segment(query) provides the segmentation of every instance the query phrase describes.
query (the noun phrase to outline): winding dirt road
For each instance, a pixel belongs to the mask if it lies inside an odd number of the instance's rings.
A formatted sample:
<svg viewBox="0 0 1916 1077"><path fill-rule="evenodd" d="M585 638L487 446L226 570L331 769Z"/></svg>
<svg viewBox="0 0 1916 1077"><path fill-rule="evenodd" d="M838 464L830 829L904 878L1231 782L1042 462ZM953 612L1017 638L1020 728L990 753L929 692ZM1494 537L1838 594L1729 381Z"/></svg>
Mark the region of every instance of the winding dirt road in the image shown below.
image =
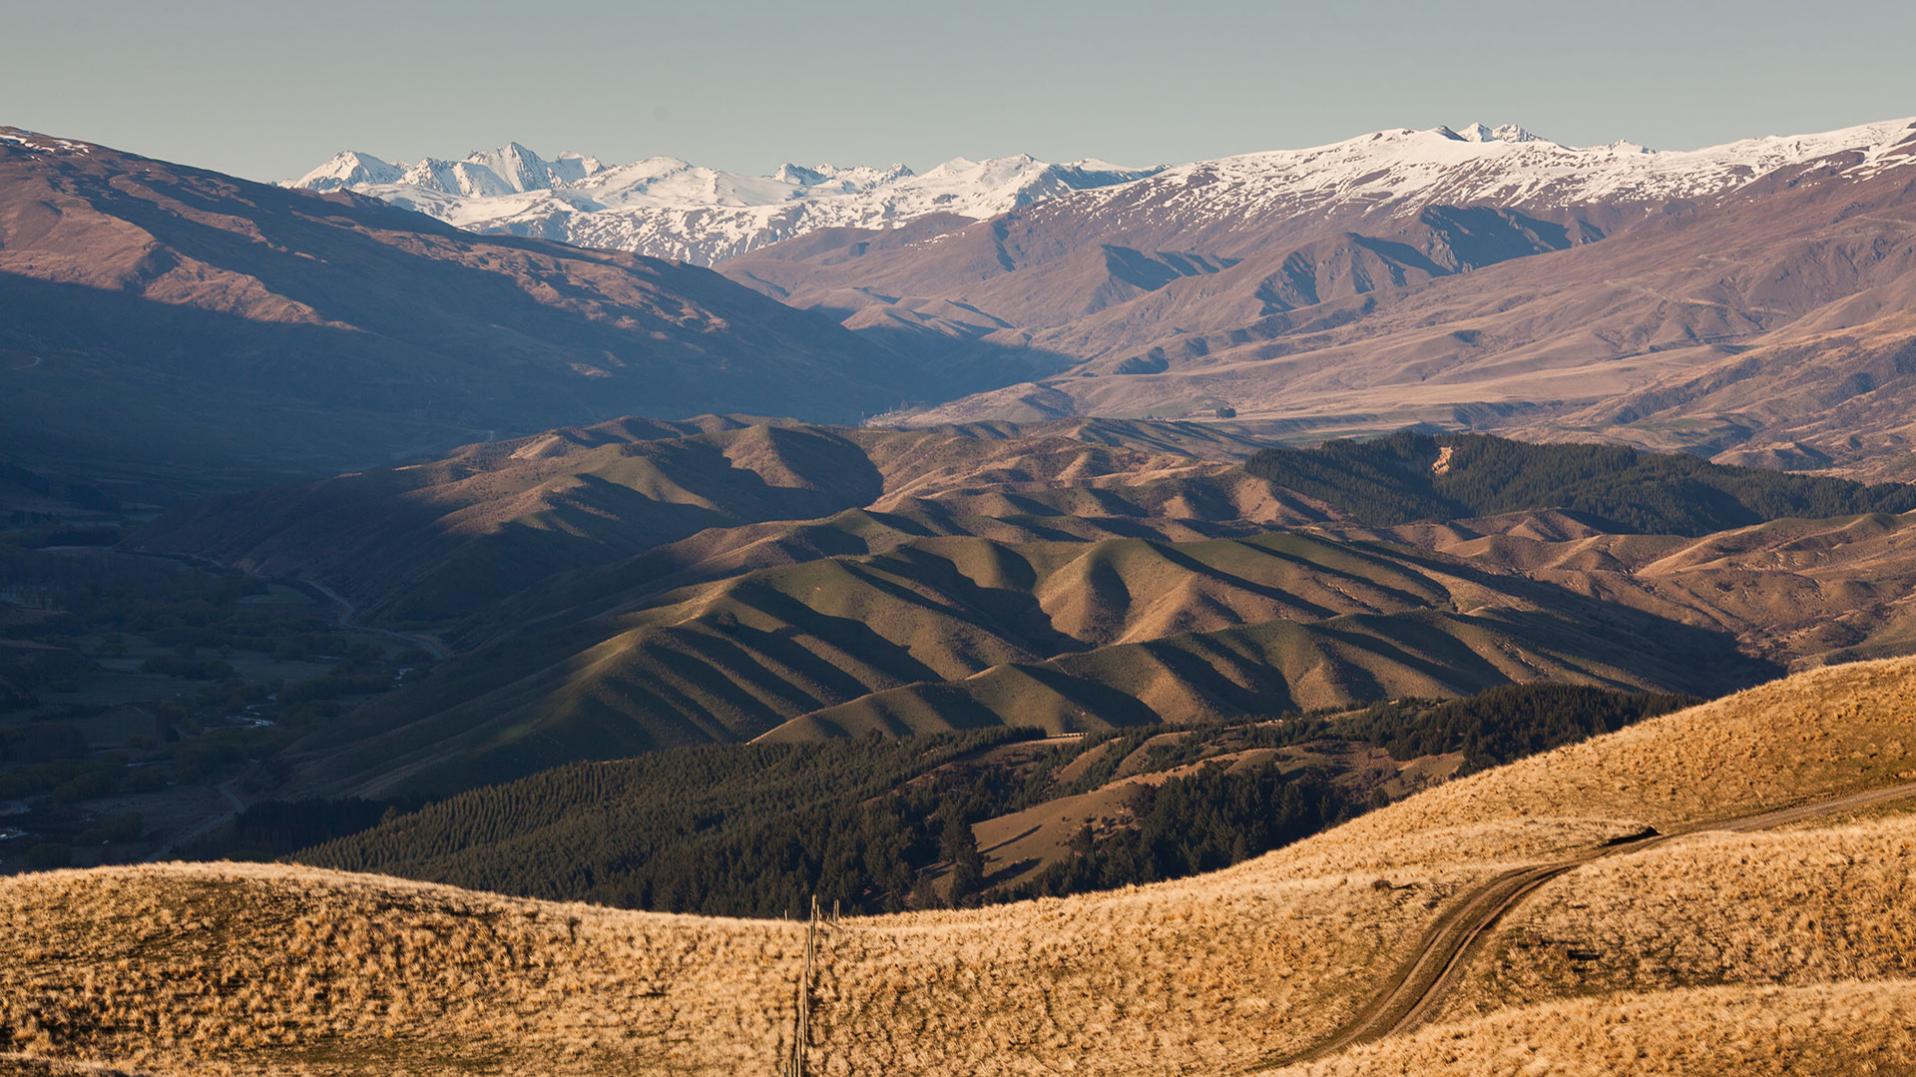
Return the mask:
<svg viewBox="0 0 1916 1077"><path fill-rule="evenodd" d="M1347 1048L1412 1030L1429 1021L1461 979L1482 938L1515 908L1550 880L1585 865L1610 856L1639 852L1685 835L1711 831L1756 832L1810 819L1858 810L1916 795L1916 782L1907 782L1820 801L1813 801L1723 820L1689 825L1667 834L1649 830L1582 851L1567 858L1508 870L1468 891L1429 928L1412 957L1396 971L1379 993L1334 1034L1302 1051L1267 1060L1266 1069L1325 1057Z"/></svg>

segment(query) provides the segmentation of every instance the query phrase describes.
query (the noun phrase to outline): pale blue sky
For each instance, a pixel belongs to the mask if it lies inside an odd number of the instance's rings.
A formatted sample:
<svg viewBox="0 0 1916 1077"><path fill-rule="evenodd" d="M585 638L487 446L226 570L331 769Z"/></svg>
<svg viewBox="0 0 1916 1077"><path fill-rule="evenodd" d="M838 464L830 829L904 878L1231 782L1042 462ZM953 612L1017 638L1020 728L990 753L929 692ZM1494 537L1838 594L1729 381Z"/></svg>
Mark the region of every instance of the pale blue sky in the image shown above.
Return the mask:
<svg viewBox="0 0 1916 1077"><path fill-rule="evenodd" d="M575 149L617 162L662 153L734 170L763 173L785 160L913 164L1022 152L1056 160L1092 155L1139 165L1319 143L1385 127L1516 121L1560 142L1593 143L1623 138L1663 147L1690 147L1754 135L1814 131L1916 113L1916 2L1596 2L1580 3L1204 2L849 2L621 3L604 0L446 3L0 0L0 121L267 180L295 175L344 147L392 158L453 157L514 138L547 155Z"/></svg>

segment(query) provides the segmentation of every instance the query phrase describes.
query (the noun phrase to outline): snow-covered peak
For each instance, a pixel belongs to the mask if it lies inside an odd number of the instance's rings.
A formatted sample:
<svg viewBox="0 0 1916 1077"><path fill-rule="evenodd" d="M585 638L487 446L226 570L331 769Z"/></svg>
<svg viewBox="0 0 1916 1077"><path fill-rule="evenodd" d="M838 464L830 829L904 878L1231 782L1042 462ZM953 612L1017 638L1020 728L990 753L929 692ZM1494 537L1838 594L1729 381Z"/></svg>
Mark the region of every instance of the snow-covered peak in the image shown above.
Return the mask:
<svg viewBox="0 0 1916 1077"><path fill-rule="evenodd" d="M1098 193L1096 198L1123 199L1127 212L1147 212L1193 223L1252 215L1328 214L1333 212L1411 214L1430 204L1547 208L1605 203L1639 204L1712 197L1732 191L1778 169L1852 152L1861 155L1850 171L1858 175L1911 160L1891 151L1911 123L1900 119L1811 135L1757 138L1689 151L1659 151L1628 143L1578 148L1528 136L1515 126L1387 130L1319 147L1246 154L1171 168L1137 184Z"/></svg>
<svg viewBox="0 0 1916 1077"><path fill-rule="evenodd" d="M951 180L1001 182L1017 177L1028 175L1045 166L1027 153L978 161L963 157L956 157L935 166L921 175L924 180Z"/></svg>
<svg viewBox="0 0 1916 1077"><path fill-rule="evenodd" d="M806 166L787 161L767 178L796 187L829 187L845 193L868 190L915 174L903 164L894 164L884 168L861 166L842 167L828 163Z"/></svg>
<svg viewBox="0 0 1916 1077"><path fill-rule="evenodd" d="M1198 227L1251 215L1413 213L1430 204L1547 208L1605 203L1636 204L1719 196L1780 168L1853 150L1852 175L1912 163L1916 156L1895 146L1909 137L1910 120L1900 120L1811 135L1772 136L1690 151L1657 151L1630 142L1576 148L1537 137L1516 124L1385 130L1318 147L1254 153L1162 169L1135 169L1094 160L1050 164L1023 154L979 160L956 157L916 175L909 168L787 164L766 175L744 175L660 156L613 167L574 153L548 161L516 142L453 163L429 158L400 168L362 154L342 154L294 184L324 190L344 186L419 210L469 229L529 235L709 264L780 240L825 227L888 228L934 213L979 219L1083 193L1120 213L1146 213Z"/></svg>
<svg viewBox="0 0 1916 1077"><path fill-rule="evenodd" d="M520 192L550 188L556 178L550 165L537 154L515 141L495 150L476 150L469 154L462 163L478 166L488 171L499 184L510 190Z"/></svg>
<svg viewBox="0 0 1916 1077"><path fill-rule="evenodd" d="M290 185L324 192L362 185L391 183L399 180L403 170L390 163L366 153L355 151L342 151L326 162L294 181Z"/></svg>
<svg viewBox="0 0 1916 1077"><path fill-rule="evenodd" d="M577 183L604 170L605 166L598 158L573 152L566 152L549 162L549 166L556 181L560 183Z"/></svg>
<svg viewBox="0 0 1916 1077"><path fill-rule="evenodd" d="M774 171L768 178L795 186L812 186L823 182L829 177L821 168L805 167L792 162L787 162Z"/></svg>
<svg viewBox="0 0 1916 1077"><path fill-rule="evenodd" d="M1464 141L1477 143L1500 142L1518 143L1540 141L1541 139L1523 127L1513 124L1504 124L1492 127L1479 122L1468 124L1456 129L1441 129L1450 131L1458 138Z"/></svg>
<svg viewBox="0 0 1916 1077"><path fill-rule="evenodd" d="M292 184L327 189L344 186L428 213L469 229L513 232L707 263L820 227L888 227L934 212L980 219L1073 191L1126 182L1153 173L1093 160L1053 166L1024 154L978 161L957 157L919 175L900 163L888 167L784 164L767 176L752 176L703 167L673 157L656 157L609 167L594 158L568 153L549 161L517 142L495 150L474 152L458 162L426 158L412 165L354 173L330 163Z"/></svg>

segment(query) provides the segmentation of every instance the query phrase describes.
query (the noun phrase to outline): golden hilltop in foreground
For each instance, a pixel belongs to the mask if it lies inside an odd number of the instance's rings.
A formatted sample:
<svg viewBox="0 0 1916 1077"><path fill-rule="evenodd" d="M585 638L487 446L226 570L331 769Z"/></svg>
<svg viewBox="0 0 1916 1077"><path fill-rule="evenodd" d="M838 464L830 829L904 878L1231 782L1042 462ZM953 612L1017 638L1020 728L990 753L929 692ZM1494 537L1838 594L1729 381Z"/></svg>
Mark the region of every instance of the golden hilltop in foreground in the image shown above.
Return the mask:
<svg viewBox="0 0 1916 1077"><path fill-rule="evenodd" d="M805 1054L809 1073L1223 1073L1291 1064L1295 1073L1890 1073L1916 1052L1916 815L1916 659L1819 669L1442 786L1231 870L1156 886L968 911L850 919L820 927ZM771 1073L790 1057L806 925L643 913L513 899L389 879L275 866L204 864L55 872L0 880L0 1045L19 1072L62 1072L84 1062L154 1073Z"/></svg>

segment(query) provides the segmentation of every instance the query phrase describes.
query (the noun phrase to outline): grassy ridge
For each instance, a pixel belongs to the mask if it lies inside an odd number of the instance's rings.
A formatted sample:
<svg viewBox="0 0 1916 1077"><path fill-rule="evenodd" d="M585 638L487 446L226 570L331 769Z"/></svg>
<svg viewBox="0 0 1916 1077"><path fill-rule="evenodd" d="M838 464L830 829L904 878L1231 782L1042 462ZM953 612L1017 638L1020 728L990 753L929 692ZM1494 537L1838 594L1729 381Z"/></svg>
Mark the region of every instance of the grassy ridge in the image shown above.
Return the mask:
<svg viewBox="0 0 1916 1077"><path fill-rule="evenodd" d="M1017 722L1038 724L1055 733L1351 705L1388 698L1465 695L1505 684L1543 679L1638 689L1658 688L1710 695L1761 678L1770 667L1737 654L1727 637L1601 606L1565 592L1554 592L1555 613L1489 610L1471 614L1431 611L1346 616L1309 624L1282 621L1101 648L1041 663L1000 666L961 681L908 685L796 717L768 735L772 739L923 733Z"/></svg>
<svg viewBox="0 0 1916 1077"><path fill-rule="evenodd" d="M1908 719L1916 692L1916 664L1906 660L1818 670L1452 782L1235 868L1146 887L971 910L846 919L821 929L811 1006L812 1058L858 1071L939 1074L1239 1072L1320 1041L1389 976L1462 893L1519 863L1546 861L1646 826L1677 827L1874 786L1916 769ZM786 1056L806 938L803 924L665 915L530 901L295 866L199 864L53 873L0 880L0 1048L60 1059L132 1059L143 1072L204 1073L223 1065L281 1073L767 1072ZM1788 888L1751 888L1761 946L1814 952L1827 937L1819 911L1844 901L1843 879L1802 854L1828 848L1857 862L1848 870L1894 883L1916 829L1905 815L1850 836L1816 828L1755 842L1689 837L1605 865L1646 865L1632 905L1675 910L1674 930L1652 941L1685 959L1643 966L1659 994L1592 997L1498 1012L1483 1026L1436 1028L1304 1069L1303 1073L1493 1072L1542 1060L1567 1072L1846 1074L1908 1053L1910 981L1854 982L1907 956L1913 905L1892 899L1815 968L1824 982L1778 986L1759 968L1742 986L1709 990L1710 955L1683 918L1709 914L1715 897L1696 897L1698 872L1787 880Z"/></svg>

